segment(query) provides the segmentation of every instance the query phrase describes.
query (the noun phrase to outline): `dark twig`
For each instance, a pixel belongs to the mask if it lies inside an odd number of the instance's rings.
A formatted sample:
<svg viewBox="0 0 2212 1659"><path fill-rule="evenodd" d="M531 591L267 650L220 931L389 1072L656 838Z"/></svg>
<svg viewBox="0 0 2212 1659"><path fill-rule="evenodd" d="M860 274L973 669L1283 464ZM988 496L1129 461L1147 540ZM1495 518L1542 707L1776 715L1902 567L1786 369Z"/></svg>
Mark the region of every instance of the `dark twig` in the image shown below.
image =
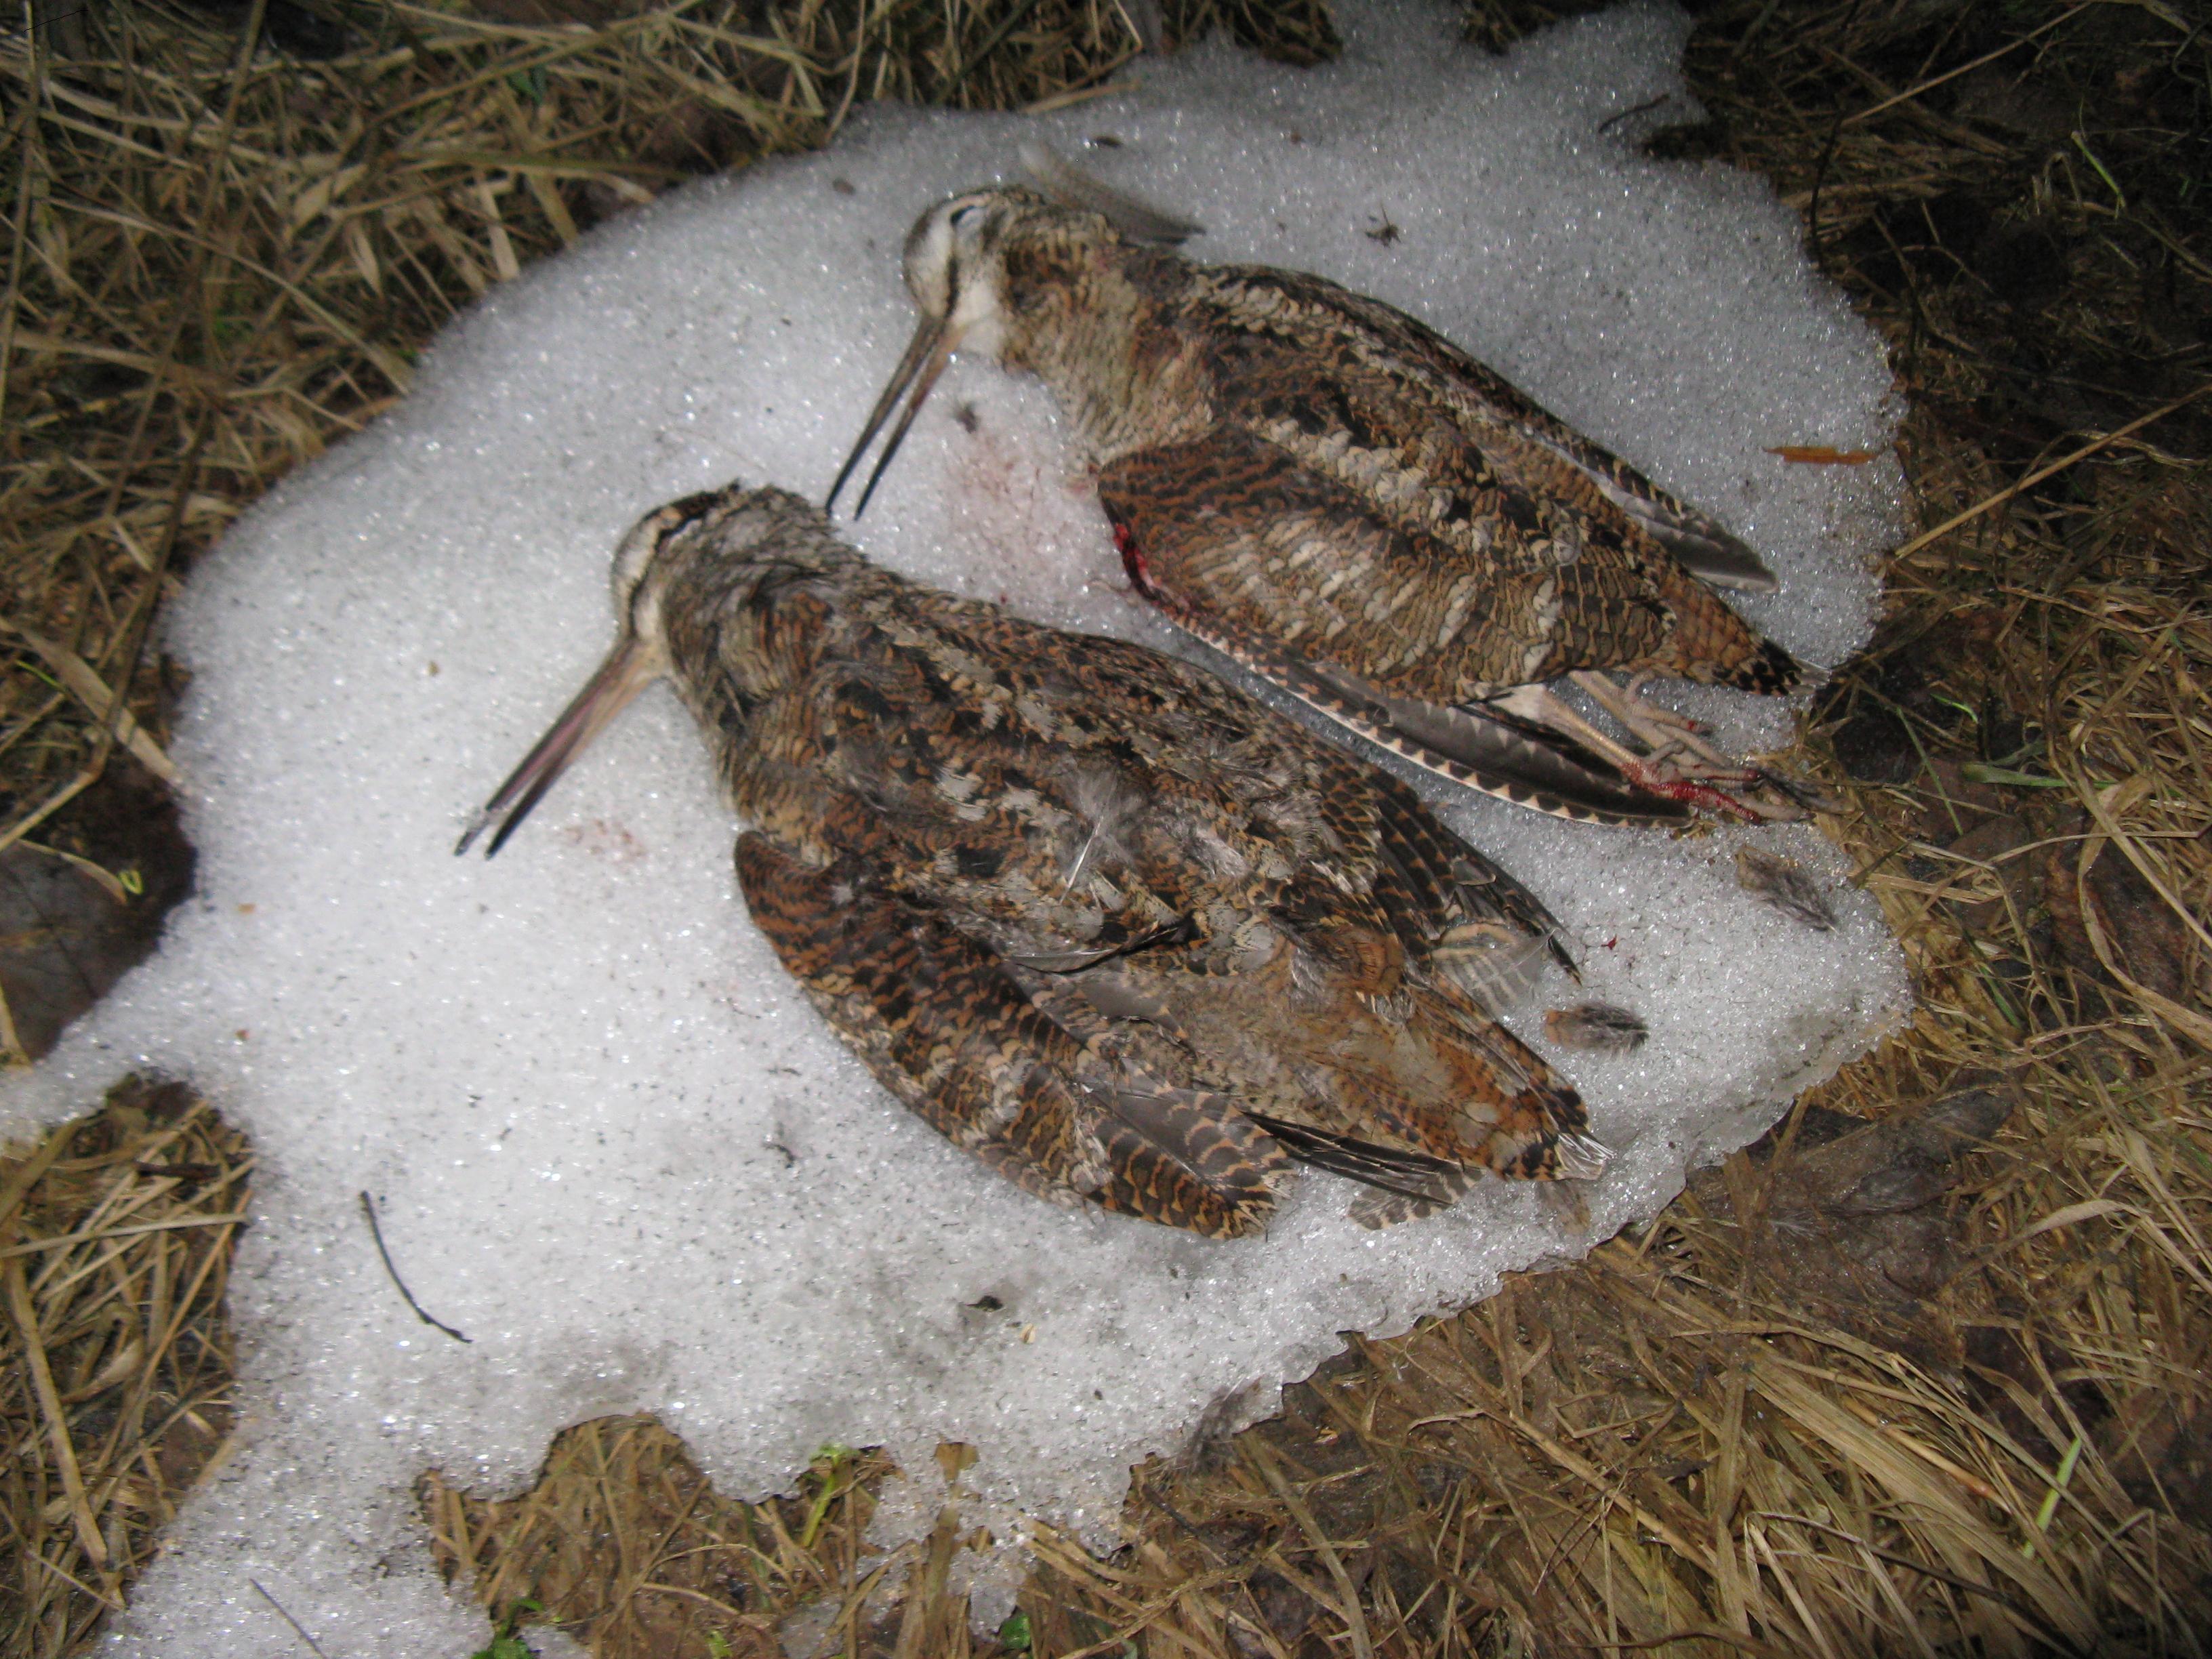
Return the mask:
<svg viewBox="0 0 2212 1659"><path fill-rule="evenodd" d="M360 1204L386 1271L409 1306L421 1321L459 1342L471 1343L471 1340L458 1329L444 1323L425 1310L400 1277L382 1235L373 1200L366 1190L358 1193Z"/></svg>
<svg viewBox="0 0 2212 1659"><path fill-rule="evenodd" d="M284 1607L258 1580L249 1577L248 1583L320 1659L329 1659L329 1656L315 1639Z"/></svg>
<svg viewBox="0 0 2212 1659"><path fill-rule="evenodd" d="M1825 276L1829 275L1820 222L1820 197L1845 124L1845 114L1838 109L1831 125L1817 161L1806 216L1808 246L1814 267ZM1855 0L1843 20L1838 33L1847 38L1864 2Z"/></svg>
<svg viewBox="0 0 2212 1659"><path fill-rule="evenodd" d="M1039 0L1024 0L999 24L972 56L967 58L949 77L945 97L948 102L960 89L969 76L1028 16L1036 7Z"/></svg>
<svg viewBox="0 0 2212 1659"><path fill-rule="evenodd" d="M2003 46L1922 82L1880 102L1844 118L1843 126L1855 125L1897 106L1905 103L1949 81L1981 68L2067 21L2088 8L2089 0L2085 0Z"/></svg>
<svg viewBox="0 0 2212 1659"><path fill-rule="evenodd" d="M1600 124L1596 131L1601 134L1619 123L1637 115L1654 109L1670 101L1673 94L1662 93L1652 98L1618 112L1608 117Z"/></svg>
<svg viewBox="0 0 2212 1659"><path fill-rule="evenodd" d="M50 29L55 25L89 15L94 8L88 3L80 5L69 10L50 14L23 23L16 24L0 29L0 44L34 34L41 29Z"/></svg>

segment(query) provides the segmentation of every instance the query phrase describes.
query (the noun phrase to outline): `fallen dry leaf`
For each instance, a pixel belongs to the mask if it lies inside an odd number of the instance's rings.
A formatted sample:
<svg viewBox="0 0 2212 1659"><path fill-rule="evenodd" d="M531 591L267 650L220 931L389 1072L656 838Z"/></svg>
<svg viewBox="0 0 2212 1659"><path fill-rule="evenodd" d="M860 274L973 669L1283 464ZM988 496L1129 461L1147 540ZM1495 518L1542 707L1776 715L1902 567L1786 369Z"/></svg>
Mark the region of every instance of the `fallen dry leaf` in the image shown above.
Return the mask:
<svg viewBox="0 0 2212 1659"><path fill-rule="evenodd" d="M1839 450L1832 447L1817 445L1784 445L1768 447L1767 452L1791 464L1862 465L1875 459L1878 452L1865 450Z"/></svg>

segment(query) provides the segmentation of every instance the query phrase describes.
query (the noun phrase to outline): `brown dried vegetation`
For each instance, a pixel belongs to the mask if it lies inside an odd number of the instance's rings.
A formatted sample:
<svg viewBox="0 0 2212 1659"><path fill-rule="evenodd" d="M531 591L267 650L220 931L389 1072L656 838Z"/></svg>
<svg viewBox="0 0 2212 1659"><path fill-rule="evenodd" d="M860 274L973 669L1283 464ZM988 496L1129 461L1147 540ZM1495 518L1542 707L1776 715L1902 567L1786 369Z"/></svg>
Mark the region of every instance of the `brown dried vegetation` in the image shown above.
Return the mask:
<svg viewBox="0 0 2212 1659"><path fill-rule="evenodd" d="M245 1218L252 1163L241 1136L179 1085L118 1084L99 1115L53 1133L27 1156L0 1158L0 1417L9 1445L0 1496L8 1526L9 1570L0 1577L0 1654L50 1656L74 1650L158 1549L160 1528L226 1443L231 1429L232 1340L223 1299L234 1243Z"/></svg>
<svg viewBox="0 0 2212 1659"><path fill-rule="evenodd" d="M833 1595L858 1607L884 1575L882 1563L863 1564L862 1534L872 1506L867 1488L890 1468L879 1455L826 1449L801 1482L797 1497L748 1506L718 1496L678 1437L649 1417L594 1419L562 1431L553 1442L536 1486L515 1500L480 1500L430 1471L417 1487L440 1566L449 1577L465 1575L485 1605L499 1610L531 1600L548 1620L588 1632L598 1659L647 1659L647 1655L705 1654L718 1636L735 1656L777 1659L776 1620L803 1602Z"/></svg>

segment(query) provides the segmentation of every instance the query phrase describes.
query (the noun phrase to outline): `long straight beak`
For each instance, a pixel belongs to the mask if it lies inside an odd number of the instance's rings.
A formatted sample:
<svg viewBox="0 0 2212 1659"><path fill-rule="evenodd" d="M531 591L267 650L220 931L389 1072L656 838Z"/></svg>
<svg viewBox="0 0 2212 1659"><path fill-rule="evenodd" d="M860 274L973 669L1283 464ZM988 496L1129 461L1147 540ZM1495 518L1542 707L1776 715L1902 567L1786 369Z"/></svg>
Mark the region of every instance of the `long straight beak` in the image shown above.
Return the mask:
<svg viewBox="0 0 2212 1659"><path fill-rule="evenodd" d="M658 673L658 668L635 634L627 632L587 683L466 828L455 848L456 855L465 854L487 827L501 820L484 855L494 856L553 786L568 766Z"/></svg>
<svg viewBox="0 0 2212 1659"><path fill-rule="evenodd" d="M872 409L860 436L840 471L824 502L825 510L834 507L836 498L901 397L912 386L912 394L870 477L854 512L855 520L862 514L877 485L898 450L927 397L941 374L957 341L947 319L922 317L899 363Z"/></svg>

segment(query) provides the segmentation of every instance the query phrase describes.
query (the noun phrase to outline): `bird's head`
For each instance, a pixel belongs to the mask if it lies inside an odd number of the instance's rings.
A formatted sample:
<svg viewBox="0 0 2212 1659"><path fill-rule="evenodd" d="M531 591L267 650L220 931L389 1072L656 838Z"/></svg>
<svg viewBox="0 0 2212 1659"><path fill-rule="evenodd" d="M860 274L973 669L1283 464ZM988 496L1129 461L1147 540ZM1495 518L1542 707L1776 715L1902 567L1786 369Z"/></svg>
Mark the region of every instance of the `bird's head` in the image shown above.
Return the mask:
<svg viewBox="0 0 2212 1659"><path fill-rule="evenodd" d="M1022 158L1036 186L997 186L964 191L936 204L917 218L904 241L902 273L921 314L914 334L830 489L825 506L832 506L860 459L902 399L906 401L854 511L859 517L953 352L963 346L1000 357L1008 346L1008 252L1039 240L1106 246L1125 240L1171 245L1195 234L1198 228L1113 191L1041 148L1029 148Z"/></svg>
<svg viewBox="0 0 2212 1659"><path fill-rule="evenodd" d="M915 330L832 486L824 506L833 507L847 480L902 398L906 402L855 507L856 518L864 508L954 351L965 343L996 356L1004 344L1006 246L1026 225L1063 211L1032 191L1012 187L969 191L937 204L917 218L904 242L902 274L920 312Z"/></svg>
<svg viewBox="0 0 2212 1659"><path fill-rule="evenodd" d="M786 490L732 486L683 498L644 514L622 538L612 565L612 598L620 630L615 645L591 678L468 826L455 851L465 852L496 822L486 856L495 855L571 763L644 687L671 672L673 658L690 661L702 638L739 703L780 672L772 642L731 629L731 619L757 610L756 597L775 571L805 580L850 553L836 542L823 511Z"/></svg>
<svg viewBox="0 0 2212 1659"><path fill-rule="evenodd" d="M1057 213L1052 205L1027 190L1003 188L971 191L937 204L915 220L904 241L902 262L903 279L921 313L923 325L943 331L942 349L948 354L965 343L995 356L999 346L1005 294L1005 249L1027 222Z"/></svg>

